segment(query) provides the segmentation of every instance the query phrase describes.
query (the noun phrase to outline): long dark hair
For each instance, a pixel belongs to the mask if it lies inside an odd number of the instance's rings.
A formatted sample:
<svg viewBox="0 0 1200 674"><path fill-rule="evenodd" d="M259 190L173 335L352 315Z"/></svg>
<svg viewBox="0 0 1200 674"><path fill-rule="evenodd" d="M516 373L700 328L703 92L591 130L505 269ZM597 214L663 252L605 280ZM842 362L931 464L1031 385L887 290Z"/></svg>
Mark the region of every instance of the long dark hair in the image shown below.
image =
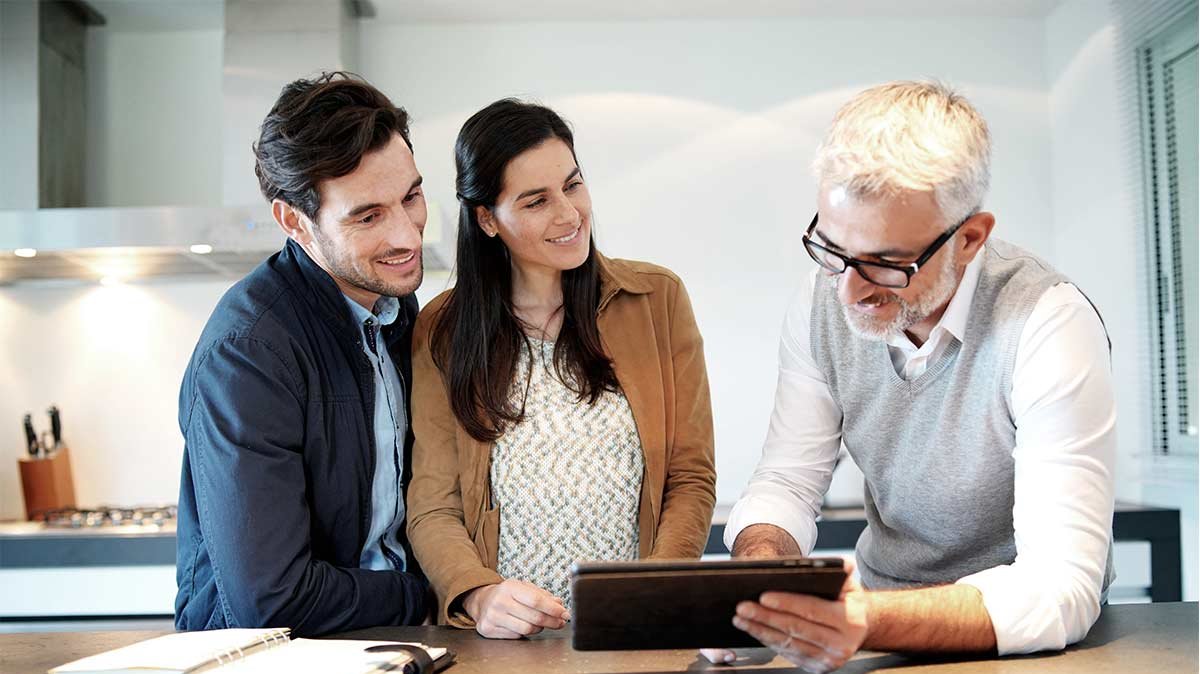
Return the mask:
<svg viewBox="0 0 1200 674"><path fill-rule="evenodd" d="M505 168L515 157L554 137L563 141L575 156L573 133L561 117L546 107L505 98L482 109L465 122L456 140L457 194L460 203L456 260L456 285L437 317L430 341L434 361L447 380L449 402L456 417L470 435L480 441L495 441L509 425L524 419L524 403L516 404L510 397L521 348L531 346L512 305L512 278L508 250L498 237L488 237L477 223L476 207L493 208L502 189ZM582 266L562 272L563 323L554 347L553 364L556 375L583 401L593 405L602 393L618 387L611 361L603 351L596 320L600 297L600 276L594 241L589 238L589 253Z"/></svg>

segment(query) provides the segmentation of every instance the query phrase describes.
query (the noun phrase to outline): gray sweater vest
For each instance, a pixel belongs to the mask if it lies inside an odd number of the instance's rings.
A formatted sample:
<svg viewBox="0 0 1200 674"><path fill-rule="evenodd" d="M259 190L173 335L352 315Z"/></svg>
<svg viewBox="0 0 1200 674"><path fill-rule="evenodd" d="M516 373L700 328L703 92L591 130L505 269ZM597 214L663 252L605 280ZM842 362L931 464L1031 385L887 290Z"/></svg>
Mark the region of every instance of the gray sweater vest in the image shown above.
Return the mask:
<svg viewBox="0 0 1200 674"><path fill-rule="evenodd" d="M826 376L833 397L843 413L843 442L865 476L865 507L868 526L859 539L856 550L863 586L875 589L895 589L947 583L994 566L1013 563L1016 553L1013 528L1015 423L1009 397L1018 342L1028 317L1045 290L1067 280L1042 260L1011 244L990 238L983 252L983 263L963 342L955 340L921 376L906 382L895 372L886 343L862 339L848 329L833 287L822 283L815 292L811 318L811 345L814 359Z"/></svg>

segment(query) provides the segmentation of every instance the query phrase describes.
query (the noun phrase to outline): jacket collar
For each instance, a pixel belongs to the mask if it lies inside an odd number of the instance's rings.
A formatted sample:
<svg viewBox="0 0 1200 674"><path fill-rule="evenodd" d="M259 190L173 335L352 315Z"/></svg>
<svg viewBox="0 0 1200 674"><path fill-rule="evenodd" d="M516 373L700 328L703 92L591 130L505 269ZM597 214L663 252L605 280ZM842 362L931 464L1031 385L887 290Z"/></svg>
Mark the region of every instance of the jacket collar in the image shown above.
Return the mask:
<svg viewBox="0 0 1200 674"><path fill-rule="evenodd" d="M289 238L278 258L278 268L295 288L309 298L318 313L338 329L356 332L357 328L355 319L346 303L347 299L330 275L312 260L301 246ZM401 328L400 332L405 332L415 319L417 306L415 295L411 294L400 298L400 314L393 326Z"/></svg>
<svg viewBox="0 0 1200 674"><path fill-rule="evenodd" d="M600 306L601 310L620 290L632 294L646 294L654 290L652 286L626 265L619 261L611 260L596 251L592 252L596 257L601 285L601 297Z"/></svg>

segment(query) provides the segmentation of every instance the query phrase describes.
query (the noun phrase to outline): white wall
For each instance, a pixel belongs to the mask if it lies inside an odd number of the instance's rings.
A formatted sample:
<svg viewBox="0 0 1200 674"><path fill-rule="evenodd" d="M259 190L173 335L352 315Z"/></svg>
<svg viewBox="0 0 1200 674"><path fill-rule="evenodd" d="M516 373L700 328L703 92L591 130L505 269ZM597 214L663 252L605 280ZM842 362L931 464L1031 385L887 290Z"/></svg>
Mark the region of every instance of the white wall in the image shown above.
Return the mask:
<svg viewBox="0 0 1200 674"><path fill-rule="evenodd" d="M1140 207L1126 162L1121 96L1132 94L1118 89L1117 31L1109 4L1087 0L1072 0L1059 6L1046 20L1046 54L1052 146L1055 263L1087 292L1103 313L1113 344L1112 359L1118 409L1119 454L1117 476L1117 498L1181 509L1184 555L1184 598L1197 598L1197 489L1195 460L1161 470L1151 458L1150 346L1145 266Z"/></svg>
<svg viewBox="0 0 1200 674"><path fill-rule="evenodd" d="M497 98L514 95L538 99L560 111L575 126L578 156L591 185L600 246L607 254L650 260L675 269L688 285L706 343L716 423L719 503L737 499L758 458L774 393L778 332L784 310L800 275L811 266L799 240L816 206L808 166L818 141L837 107L858 90L883 80L937 76L962 87L988 118L996 139L994 187L988 206L999 215L999 235L1052 256L1049 135L1040 20L993 19L877 20L806 19L759 21L679 21L381 26L364 22L359 60L362 73L411 111L417 160L430 196L443 204L454 204L452 147L457 130L469 115Z"/></svg>
<svg viewBox="0 0 1200 674"><path fill-rule="evenodd" d="M1097 142L1097 139L1119 139L1121 132L1115 58L1115 32L1106 3L1077 0L1063 4L1046 20L1046 51L1052 148L1055 261L1061 270L1076 281L1100 308L1112 339L1114 379L1122 384L1117 388L1120 455L1119 497L1134 500L1139 496L1136 453L1146 453L1150 439L1147 362L1148 335L1142 326L1140 300L1147 295L1139 285L1139 231L1134 222L1133 194L1126 180L1120 142Z"/></svg>
<svg viewBox="0 0 1200 674"><path fill-rule="evenodd" d="M26 454L20 416L32 412L38 432L49 430L45 409L53 403L62 410L64 438L71 450L76 496L81 506L173 503L177 501L183 444L177 423L177 401L183 373L209 314L233 280L210 279L113 286L53 284L0 288L0 339L5 357L0 359L0 420L7 421L0 429L0 520L25 517L16 460ZM418 298L427 302L445 283L445 274L429 274Z"/></svg>
<svg viewBox="0 0 1200 674"><path fill-rule="evenodd" d="M231 281L204 281L106 287L71 285L0 289L0 339L6 357L0 359L0 419L5 421L0 440L0 519L25 516L16 462L24 453L24 438L20 425L21 414L32 413L38 432L49 429L45 409L55 403L62 411L64 439L71 449L76 496L81 505L171 503L177 501L182 442L176 421L178 391L184 369L209 312Z"/></svg>
<svg viewBox="0 0 1200 674"><path fill-rule="evenodd" d="M126 31L94 27L87 30L87 142L85 179L86 203L90 206L199 206L221 204L221 90L222 34L221 30Z"/></svg>

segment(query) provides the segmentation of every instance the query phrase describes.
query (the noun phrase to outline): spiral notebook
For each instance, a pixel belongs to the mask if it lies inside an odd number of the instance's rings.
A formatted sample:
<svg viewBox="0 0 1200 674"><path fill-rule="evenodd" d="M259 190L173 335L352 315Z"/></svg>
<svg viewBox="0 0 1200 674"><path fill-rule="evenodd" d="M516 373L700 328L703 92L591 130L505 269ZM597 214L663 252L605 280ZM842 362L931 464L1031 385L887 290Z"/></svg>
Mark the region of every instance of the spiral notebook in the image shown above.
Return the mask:
<svg viewBox="0 0 1200 674"><path fill-rule="evenodd" d="M112 674L124 672L140 674L189 674L219 670L220 674L250 674L284 672L295 674L342 672L349 674L371 674L385 672L412 674L426 674L439 671L453 662L454 652L421 644L381 641L345 640L290 639L288 629L224 629L218 630L169 634L71 662L50 670L48 674Z"/></svg>

